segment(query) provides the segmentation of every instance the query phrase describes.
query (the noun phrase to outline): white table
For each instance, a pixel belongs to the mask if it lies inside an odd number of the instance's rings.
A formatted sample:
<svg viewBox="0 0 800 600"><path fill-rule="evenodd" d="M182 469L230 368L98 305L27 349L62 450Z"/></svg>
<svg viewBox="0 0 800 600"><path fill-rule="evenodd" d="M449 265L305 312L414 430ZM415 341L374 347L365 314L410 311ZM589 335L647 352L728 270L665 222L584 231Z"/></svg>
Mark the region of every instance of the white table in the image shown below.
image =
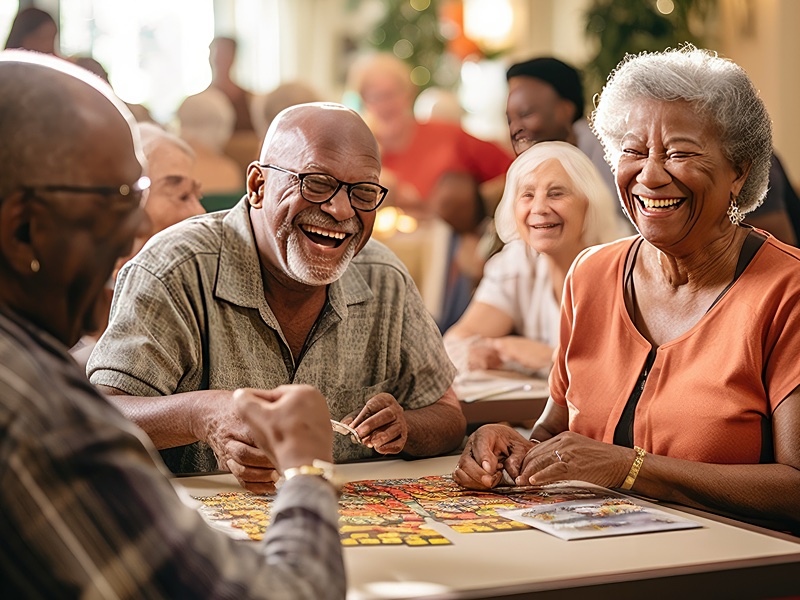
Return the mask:
<svg viewBox="0 0 800 600"><path fill-rule="evenodd" d="M565 541L536 530L467 534L447 533L454 545L420 548L392 546L344 548L349 600L422 597L437 598L601 598L605 597L622 598L772 598L800 593L800 540L692 510L690 514L659 504L661 509L688 517L704 525L696 529L583 540ZM458 457L452 456L410 462L395 460L339 465L339 471L349 480L418 477L452 472ZM176 481L195 496L241 490L231 474L181 478Z"/></svg>

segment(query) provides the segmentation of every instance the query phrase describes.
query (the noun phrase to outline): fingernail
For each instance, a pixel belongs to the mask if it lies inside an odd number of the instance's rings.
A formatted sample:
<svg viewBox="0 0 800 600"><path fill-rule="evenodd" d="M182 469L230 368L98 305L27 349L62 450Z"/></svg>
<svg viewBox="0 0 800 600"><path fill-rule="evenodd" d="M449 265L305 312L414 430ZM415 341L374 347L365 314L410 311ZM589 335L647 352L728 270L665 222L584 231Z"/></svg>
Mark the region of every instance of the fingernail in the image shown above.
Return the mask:
<svg viewBox="0 0 800 600"><path fill-rule="evenodd" d="M483 461L482 463L482 467L485 471L489 471L490 469L490 463L487 461Z"/></svg>

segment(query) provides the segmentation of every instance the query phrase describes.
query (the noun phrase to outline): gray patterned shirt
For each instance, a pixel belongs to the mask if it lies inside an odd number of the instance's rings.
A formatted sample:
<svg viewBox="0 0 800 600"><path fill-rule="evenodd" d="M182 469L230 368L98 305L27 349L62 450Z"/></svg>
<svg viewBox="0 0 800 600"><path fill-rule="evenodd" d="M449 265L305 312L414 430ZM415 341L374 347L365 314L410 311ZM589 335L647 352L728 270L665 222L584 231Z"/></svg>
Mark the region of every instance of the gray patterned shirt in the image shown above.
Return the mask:
<svg viewBox="0 0 800 600"><path fill-rule="evenodd" d="M165 476L166 470L148 437L99 395L59 341L13 314L0 313L0 550L0 596L7 598L266 598L284 600L345 597L345 576L338 531L337 494L321 477L296 477L285 483L271 511L272 522L262 544L238 542L206 525L196 510L186 505Z"/></svg>
<svg viewBox="0 0 800 600"><path fill-rule="evenodd" d="M300 361L296 365L276 319L265 300L259 260L249 217L246 199L231 210L199 216L172 227L151 239L142 251L123 268L118 277L108 327L89 359L87 371L93 383L113 387L134 396L153 396L208 389L273 388L290 382L315 385L326 397L332 418L338 419L363 407L368 399L380 392L390 392L405 409L418 409L438 401L451 385L456 371L445 353L440 335L405 267L391 251L372 239L352 261L340 279L329 286L327 307L310 335ZM163 452L167 464L177 472L216 470L216 459L207 444L199 443ZM337 462L375 457L374 451L336 435L333 455Z"/></svg>

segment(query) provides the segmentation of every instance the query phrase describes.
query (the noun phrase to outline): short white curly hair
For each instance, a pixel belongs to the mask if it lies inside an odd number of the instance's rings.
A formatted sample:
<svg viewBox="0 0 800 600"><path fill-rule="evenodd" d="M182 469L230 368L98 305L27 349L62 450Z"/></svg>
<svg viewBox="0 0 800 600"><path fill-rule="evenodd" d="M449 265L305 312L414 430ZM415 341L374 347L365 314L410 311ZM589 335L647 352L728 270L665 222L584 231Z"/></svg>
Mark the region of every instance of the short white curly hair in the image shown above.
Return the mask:
<svg viewBox="0 0 800 600"><path fill-rule="evenodd" d="M719 57L716 53L687 44L677 49L668 49L662 52L643 52L637 55L628 55L609 76L591 117L592 128L604 147L606 160L615 172L621 151L621 140L626 131L626 117L632 105L639 99L646 98L664 101L684 100L694 106L698 113L711 120L717 129L724 154L738 172L744 172L749 165L750 171L738 197L738 207L744 213L751 212L761 204L767 191L772 149L772 124L766 108L755 87L744 70L731 60Z"/></svg>

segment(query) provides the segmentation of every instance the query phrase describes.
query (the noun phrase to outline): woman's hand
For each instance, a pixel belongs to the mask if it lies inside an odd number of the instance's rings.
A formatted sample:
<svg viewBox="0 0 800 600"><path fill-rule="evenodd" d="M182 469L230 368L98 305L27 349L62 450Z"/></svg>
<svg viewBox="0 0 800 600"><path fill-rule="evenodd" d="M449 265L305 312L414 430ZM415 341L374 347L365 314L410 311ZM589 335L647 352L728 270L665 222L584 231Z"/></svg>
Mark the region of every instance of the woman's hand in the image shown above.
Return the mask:
<svg viewBox="0 0 800 600"><path fill-rule="evenodd" d="M497 486L503 478L503 470L513 479L520 474L520 467L529 449L536 444L526 439L510 426L492 424L483 426L470 436L453 475L454 480L463 487L486 490Z"/></svg>
<svg viewBox="0 0 800 600"><path fill-rule="evenodd" d="M572 432L563 432L548 440L535 445L527 452L515 481L516 485L541 485L566 480L579 480L610 488L622 486L636 455L633 449L600 442Z"/></svg>

